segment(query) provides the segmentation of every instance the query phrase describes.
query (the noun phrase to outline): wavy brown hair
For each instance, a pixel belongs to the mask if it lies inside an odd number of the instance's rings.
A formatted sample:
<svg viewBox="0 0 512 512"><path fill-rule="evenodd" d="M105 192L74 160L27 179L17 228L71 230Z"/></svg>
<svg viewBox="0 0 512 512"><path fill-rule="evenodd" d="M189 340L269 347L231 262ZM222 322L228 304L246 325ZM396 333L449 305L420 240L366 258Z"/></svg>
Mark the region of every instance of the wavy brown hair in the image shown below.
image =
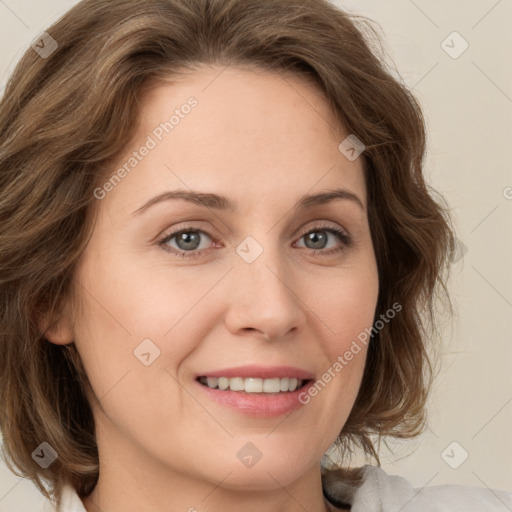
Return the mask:
<svg viewBox="0 0 512 512"><path fill-rule="evenodd" d="M90 385L74 344L62 346L48 342L39 326L41 316L57 317L65 298L73 294L74 269L94 226L90 219L98 204L93 192L134 133L139 114L138 101L147 86L175 78L204 64L224 66L249 65L283 74L292 73L316 84L346 132L355 134L366 146L363 158L368 197L368 215L379 275L379 292L376 319L398 301L403 310L370 340L362 385L350 415L337 440L346 456L358 447L381 464L372 437L413 437L422 432L426 422L425 405L433 374L432 356L428 353L437 337L438 298L449 299L445 283L456 242L445 201L436 201L424 178L425 122L418 102L387 62L378 33L367 18L347 14L326 0L83 0L47 30L59 46L47 59L30 49L22 57L8 83L0 105L0 427L4 435L4 455L11 470L34 481L43 494L59 503L63 484L70 483L81 498L92 492L100 471L92 412L87 398ZM58 452L58 459L46 470L36 464L30 454L45 440Z"/></svg>

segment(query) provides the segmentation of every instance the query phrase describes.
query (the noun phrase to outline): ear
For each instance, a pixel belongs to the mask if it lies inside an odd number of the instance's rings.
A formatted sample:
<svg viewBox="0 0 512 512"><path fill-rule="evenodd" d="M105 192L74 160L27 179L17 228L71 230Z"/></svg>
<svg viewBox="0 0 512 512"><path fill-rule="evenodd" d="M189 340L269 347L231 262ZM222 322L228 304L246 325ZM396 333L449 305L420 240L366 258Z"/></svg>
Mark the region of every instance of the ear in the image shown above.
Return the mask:
<svg viewBox="0 0 512 512"><path fill-rule="evenodd" d="M65 345L73 342L75 338L74 327L71 315L70 316L66 307L65 307L63 312L56 316L51 317L50 314L43 315L39 323L39 327L42 334L47 340L55 344L61 345Z"/></svg>

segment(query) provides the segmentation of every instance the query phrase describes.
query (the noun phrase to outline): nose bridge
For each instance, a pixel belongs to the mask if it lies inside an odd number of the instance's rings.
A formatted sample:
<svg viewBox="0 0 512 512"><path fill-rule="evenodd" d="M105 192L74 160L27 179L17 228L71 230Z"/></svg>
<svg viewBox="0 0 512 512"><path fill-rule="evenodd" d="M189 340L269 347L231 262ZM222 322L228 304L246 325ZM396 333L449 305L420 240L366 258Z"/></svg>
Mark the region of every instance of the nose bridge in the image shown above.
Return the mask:
<svg viewBox="0 0 512 512"><path fill-rule="evenodd" d="M284 336L289 330L300 325L303 320L302 304L294 291L294 284L292 274L287 266L286 256L271 235L267 233L267 237L260 235L259 239L264 240L262 244L256 238L248 237L237 247L233 277L236 283L235 288L230 300L230 326L231 330L250 329L256 329L269 338Z"/></svg>

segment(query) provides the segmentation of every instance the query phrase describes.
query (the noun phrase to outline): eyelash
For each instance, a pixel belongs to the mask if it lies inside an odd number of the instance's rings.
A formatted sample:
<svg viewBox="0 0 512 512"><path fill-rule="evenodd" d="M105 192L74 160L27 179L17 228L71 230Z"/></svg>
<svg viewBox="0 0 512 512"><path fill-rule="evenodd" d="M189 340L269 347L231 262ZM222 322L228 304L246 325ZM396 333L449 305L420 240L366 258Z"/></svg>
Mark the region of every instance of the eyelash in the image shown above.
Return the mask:
<svg viewBox="0 0 512 512"><path fill-rule="evenodd" d="M330 232L336 235L343 245L337 248L332 248L327 250L321 249L309 249L311 255L315 257L319 254L325 256L344 251L353 245L353 241L350 235L342 229L332 226L325 226L317 225L303 233L299 238L299 240L303 238L307 235L314 232L323 231ZM204 250L186 251L178 251L173 248L169 248L166 244L176 236L184 233L193 232L205 234L215 242L215 240L208 232L190 226L190 227L176 231L166 236L157 243L166 251L180 258L197 257L201 256Z"/></svg>

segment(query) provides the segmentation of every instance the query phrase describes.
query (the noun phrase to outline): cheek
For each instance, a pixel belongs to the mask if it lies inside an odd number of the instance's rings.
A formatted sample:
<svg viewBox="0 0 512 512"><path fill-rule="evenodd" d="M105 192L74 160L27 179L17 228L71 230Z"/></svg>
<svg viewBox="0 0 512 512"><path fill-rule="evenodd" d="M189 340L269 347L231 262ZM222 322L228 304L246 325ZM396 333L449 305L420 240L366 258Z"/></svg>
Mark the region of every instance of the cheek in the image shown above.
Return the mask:
<svg viewBox="0 0 512 512"><path fill-rule="evenodd" d="M105 415L115 424L128 431L134 429L159 434L158 425L166 424L171 428L178 428L174 420L180 416L174 413L182 407L179 388L174 378L174 370L192 348L188 337L178 334L182 328L181 320L190 308L182 296L182 302L168 291L157 293L157 283L143 282L144 276L132 274L134 279L125 279L129 274L120 273L115 277L111 274L107 284L104 277L109 273L82 274L83 283L87 285L89 293L85 293L83 315L76 324L76 344L95 396L99 401L98 414ZM148 425L146 418L153 418Z"/></svg>
<svg viewBox="0 0 512 512"><path fill-rule="evenodd" d="M371 330L373 324L378 296L378 276L376 266L370 263L357 268L345 268L328 280L328 285L321 290L317 286L313 288L311 281L309 290L316 290L308 296L308 300L317 318L317 325L324 333L322 348L323 353L318 353L318 357L325 361L322 375L318 376L314 391L310 390L309 395L311 402L322 396L315 406L320 408L319 417L325 416L325 422L334 427L333 434L337 435L337 428L344 424L355 400L362 380ZM304 400L310 399L305 395Z"/></svg>
<svg viewBox="0 0 512 512"><path fill-rule="evenodd" d="M80 283L84 305L83 314L75 326L76 344L96 397L101 398L116 389L115 395L124 394L123 403L128 407L130 400L136 408L136 396L154 396L155 386L172 385L173 380L169 373L175 375L180 364L209 333L216 310L215 302L205 294L218 282L224 271L199 272L198 270L176 268L172 271L160 265L141 265L139 256L128 254L114 255L92 251L83 261L77 272L77 279Z"/></svg>
<svg viewBox="0 0 512 512"><path fill-rule="evenodd" d="M146 256L149 263L144 261L144 254L130 253L111 254L106 248L102 253L93 249L88 259L84 259L77 278L88 293L84 293L87 304L87 324L90 326L88 336L93 338L99 334L108 334L111 343L124 338L123 346L129 345L133 348L141 341L146 338L165 340L175 337L174 332L182 330L190 315L194 316L199 312L204 313L204 307L197 307L207 291L213 288L222 275L221 270L200 271L200 267L190 268L152 263L150 257Z"/></svg>
<svg viewBox="0 0 512 512"><path fill-rule="evenodd" d="M366 329L371 329L374 320L378 296L378 278L376 268L370 265L359 269L345 269L336 276L330 277L322 290L317 289L308 299L314 311L323 322L328 338L326 345L330 360L333 361L351 347L354 340L364 349Z"/></svg>

